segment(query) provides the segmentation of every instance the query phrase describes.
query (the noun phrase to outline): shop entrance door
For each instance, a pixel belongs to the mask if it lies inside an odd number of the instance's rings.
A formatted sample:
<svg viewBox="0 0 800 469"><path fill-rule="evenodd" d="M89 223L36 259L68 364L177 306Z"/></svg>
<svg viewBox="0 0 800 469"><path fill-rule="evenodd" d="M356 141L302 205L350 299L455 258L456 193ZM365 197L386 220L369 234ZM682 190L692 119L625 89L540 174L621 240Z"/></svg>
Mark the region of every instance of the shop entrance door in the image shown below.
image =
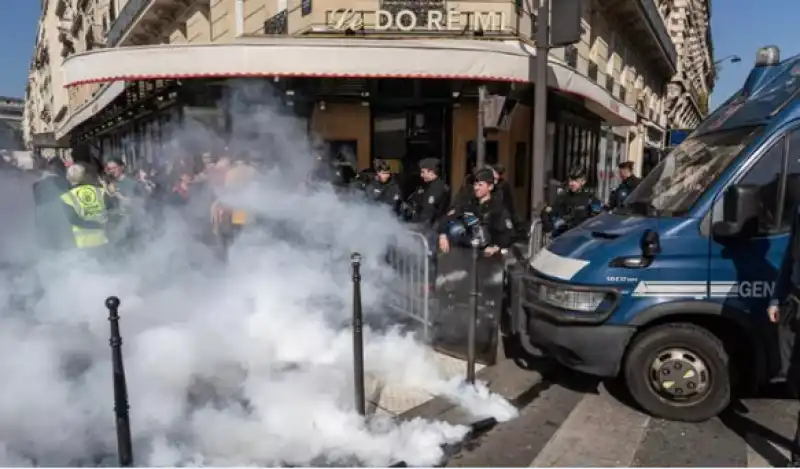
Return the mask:
<svg viewBox="0 0 800 469"><path fill-rule="evenodd" d="M372 160L379 159L389 160L405 195L414 191L419 184L419 162L426 158L436 158L442 161L441 177L449 183L450 163L450 134L448 130L450 125L450 105L427 105L403 109L393 108L379 108L373 110Z"/></svg>

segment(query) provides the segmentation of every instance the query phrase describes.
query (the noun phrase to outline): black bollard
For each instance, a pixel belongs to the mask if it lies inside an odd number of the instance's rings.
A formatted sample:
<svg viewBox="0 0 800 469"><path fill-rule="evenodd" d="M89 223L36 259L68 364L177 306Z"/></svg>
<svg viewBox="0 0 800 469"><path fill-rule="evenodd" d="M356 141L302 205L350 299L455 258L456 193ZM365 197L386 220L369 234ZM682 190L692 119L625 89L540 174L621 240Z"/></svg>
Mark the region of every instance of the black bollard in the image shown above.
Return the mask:
<svg viewBox="0 0 800 469"><path fill-rule="evenodd" d="M133 453L129 417L129 410L126 381L122 355L122 340L119 327L119 311L120 302L119 298L113 296L106 299L105 304L109 312L110 329L111 333L110 344L112 351L112 360L115 414L118 449L118 455L120 467L133 467Z"/></svg>
<svg viewBox="0 0 800 469"><path fill-rule="evenodd" d="M467 363L467 374L466 379L469 384L475 384L476 353L476 332L478 312L478 298L479 294L478 275L478 262L480 251L480 240L476 238L471 239L472 255L471 281L470 300L470 314L468 326Z"/></svg>
<svg viewBox="0 0 800 469"><path fill-rule="evenodd" d="M353 316L352 320L353 336L354 382L354 389L355 407L361 416L366 414L365 379L364 374L363 335L363 317L361 297L361 277L360 273L361 255L357 253L353 253L351 257L353 289Z"/></svg>

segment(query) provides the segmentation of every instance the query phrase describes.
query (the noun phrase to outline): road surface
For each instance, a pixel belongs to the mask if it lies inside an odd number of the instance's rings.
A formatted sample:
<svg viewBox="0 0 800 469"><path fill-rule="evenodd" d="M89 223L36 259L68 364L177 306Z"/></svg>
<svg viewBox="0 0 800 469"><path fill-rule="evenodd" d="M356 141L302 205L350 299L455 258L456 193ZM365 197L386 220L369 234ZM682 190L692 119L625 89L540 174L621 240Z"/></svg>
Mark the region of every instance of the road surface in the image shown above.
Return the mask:
<svg viewBox="0 0 800 469"><path fill-rule="evenodd" d="M667 467L786 467L788 460L788 447L800 406L795 401L775 399L747 399L738 403L722 417L698 424L671 422L647 416L620 402L605 386L590 378L562 370L557 372L558 379L544 379L521 410L520 418L496 427L467 445L449 461L448 467L549 467L562 466Z"/></svg>

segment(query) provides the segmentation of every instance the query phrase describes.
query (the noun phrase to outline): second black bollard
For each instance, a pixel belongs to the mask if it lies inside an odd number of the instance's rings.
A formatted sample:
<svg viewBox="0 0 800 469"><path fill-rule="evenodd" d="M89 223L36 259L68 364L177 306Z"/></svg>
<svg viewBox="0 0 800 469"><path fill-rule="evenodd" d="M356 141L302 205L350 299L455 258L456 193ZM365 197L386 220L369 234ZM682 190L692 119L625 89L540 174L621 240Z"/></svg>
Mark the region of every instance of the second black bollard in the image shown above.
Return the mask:
<svg viewBox="0 0 800 469"><path fill-rule="evenodd" d="M363 315L361 297L361 276L360 272L361 260L361 255L358 253L353 253L351 257L353 289L353 314L352 321L353 339L354 391L355 407L360 415L366 415L366 410L365 379L364 374L363 330Z"/></svg>
<svg viewBox="0 0 800 469"><path fill-rule="evenodd" d="M119 463L120 467L133 467L133 454L129 415L129 408L125 373L123 364L122 349L122 340L119 327L119 311L120 302L119 298L113 296L106 299L105 305L109 311L110 333L110 344L112 351L112 366L115 414Z"/></svg>
<svg viewBox="0 0 800 469"><path fill-rule="evenodd" d="M467 368L466 379L468 383L475 384L476 364L476 333L478 313L478 299L479 295L478 270L478 262L481 244L479 239L473 238L471 242L472 252L471 278L470 301L470 307L468 327L467 362Z"/></svg>

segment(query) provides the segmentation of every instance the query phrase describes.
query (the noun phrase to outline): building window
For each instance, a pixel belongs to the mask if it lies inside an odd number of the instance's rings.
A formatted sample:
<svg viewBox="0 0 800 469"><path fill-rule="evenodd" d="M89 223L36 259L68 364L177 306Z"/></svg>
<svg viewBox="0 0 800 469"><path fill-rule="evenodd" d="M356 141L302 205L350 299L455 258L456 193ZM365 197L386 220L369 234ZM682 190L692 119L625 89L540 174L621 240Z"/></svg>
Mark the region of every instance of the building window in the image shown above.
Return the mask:
<svg viewBox="0 0 800 469"><path fill-rule="evenodd" d="M613 93L615 82L614 78L610 75L607 75L605 86L605 88L609 93Z"/></svg>
<svg viewBox="0 0 800 469"><path fill-rule="evenodd" d="M593 62L589 62L587 73L588 78L596 82L598 79L598 68L597 64Z"/></svg>
<svg viewBox="0 0 800 469"><path fill-rule="evenodd" d="M578 53L577 47L572 45L565 47L565 61L570 67L575 68L577 67Z"/></svg>
<svg viewBox="0 0 800 469"><path fill-rule="evenodd" d="M109 0L109 18L111 22L114 22L117 16L116 1L118 0Z"/></svg>

